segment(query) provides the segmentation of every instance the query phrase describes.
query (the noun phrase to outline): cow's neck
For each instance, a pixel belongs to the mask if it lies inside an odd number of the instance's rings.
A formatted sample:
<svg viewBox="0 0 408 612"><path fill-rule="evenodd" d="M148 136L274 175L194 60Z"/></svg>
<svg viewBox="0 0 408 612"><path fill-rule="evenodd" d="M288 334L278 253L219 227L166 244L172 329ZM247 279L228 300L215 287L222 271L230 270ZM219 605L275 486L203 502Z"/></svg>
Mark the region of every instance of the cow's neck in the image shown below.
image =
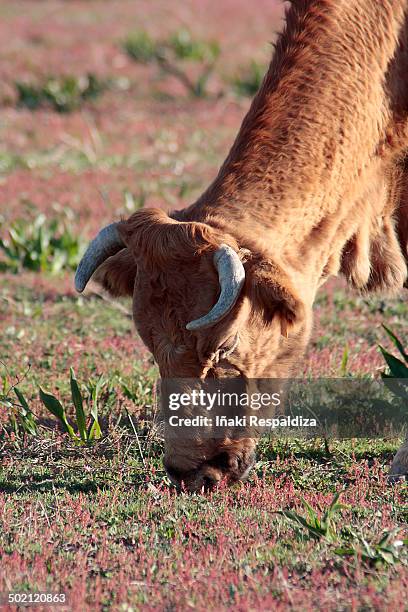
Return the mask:
<svg viewBox="0 0 408 612"><path fill-rule="evenodd" d="M289 260L296 253L302 253L303 263L309 259L309 245L313 244L317 281L331 248L339 242L338 234L350 208L364 195L379 168L378 152L386 133L390 115L384 91L384 78L397 46L406 1L398 0L378 2L374 0L296 0L288 13L287 27L278 40L276 51L263 84L244 120L235 142L215 181L191 208L185 211L187 217L218 223L239 233L255 236L262 247L279 253L281 258ZM316 245L320 240L321 260ZM348 238L345 231L343 245Z"/></svg>

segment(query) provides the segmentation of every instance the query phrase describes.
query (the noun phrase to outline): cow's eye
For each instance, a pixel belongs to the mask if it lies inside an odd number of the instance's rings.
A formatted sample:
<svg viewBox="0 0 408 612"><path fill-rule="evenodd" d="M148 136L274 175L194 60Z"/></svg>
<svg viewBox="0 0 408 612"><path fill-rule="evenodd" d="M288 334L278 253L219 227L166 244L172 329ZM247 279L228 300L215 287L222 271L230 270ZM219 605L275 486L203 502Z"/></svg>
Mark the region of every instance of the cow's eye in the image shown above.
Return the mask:
<svg viewBox="0 0 408 612"><path fill-rule="evenodd" d="M220 346L218 350L221 358L224 358L228 356L233 353L233 352L237 347L239 343L239 336L238 331L234 336L230 338L221 345Z"/></svg>

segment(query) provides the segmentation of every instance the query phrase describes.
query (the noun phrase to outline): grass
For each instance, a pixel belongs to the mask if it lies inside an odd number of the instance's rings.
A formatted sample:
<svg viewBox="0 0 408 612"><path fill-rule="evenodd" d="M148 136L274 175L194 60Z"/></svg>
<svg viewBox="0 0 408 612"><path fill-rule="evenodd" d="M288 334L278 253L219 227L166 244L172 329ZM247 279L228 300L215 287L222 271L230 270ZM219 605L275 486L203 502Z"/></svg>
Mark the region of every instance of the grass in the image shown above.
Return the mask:
<svg viewBox="0 0 408 612"><path fill-rule="evenodd" d="M340 608L345 597L352 597L361 604L375 601L379 607L403 604L407 582L407 484L386 485L386 469L398 444L395 440L360 440L326 443L322 440L264 440L260 443L257 464L249 482L207 495L177 495L169 485L162 466L162 440L155 419L153 385L156 374L137 341L129 319L125 315L128 303L109 303L95 295L88 298L76 297L63 278L51 283L43 272L41 286L35 282L36 274L25 272L19 279L12 274L0 293L4 330L16 329L1 336L1 353L8 370L4 372L8 386L17 382L37 422L37 435L13 428L2 407L0 490L0 551L3 563L3 590L11 583L14 589L65 591L74 609L164 607L212 606L218 609L259 607ZM81 446L65 432L38 397L39 385L58 398L77 436L80 430L68 371L71 366L80 374L78 378L85 418L93 402L92 395L103 375L98 407L101 438ZM323 301L316 314L320 317L329 312L330 303ZM360 304L362 319L369 317L367 305ZM386 346L387 333L378 329L378 335ZM341 508L336 507L335 493L340 493ZM32 364L25 377L23 363ZM366 334L371 333L370 320L366 321ZM342 295L347 308L356 308Z"/></svg>
<svg viewBox="0 0 408 612"><path fill-rule="evenodd" d="M108 87L108 83L100 79L95 74L89 74L81 77L71 76L58 76L48 77L44 82L36 84L27 82L17 81L15 84L17 95L17 103L19 106L26 107L32 111L44 106L49 106L53 109L62 113L71 112L78 109L84 102L97 98Z"/></svg>
<svg viewBox="0 0 408 612"><path fill-rule="evenodd" d="M276 6L266 1L258 12L241 0L217 7L193 0L190 7L181 3L122 2L119 13L113 3L67 2L63 12L50 11L50 3L25 3L30 29L9 0L1 4L3 35L2 92L0 171L3 196L2 261L7 263L0 275L0 591L65 591L72 610L210 609L339 610L405 609L408 595L407 523L407 483L387 484L386 474L398 440L326 440L263 439L259 446L256 466L248 482L206 495L175 494L162 467L163 445L156 415L154 383L158 371L133 330L128 301L111 302L95 288L85 297L74 294L72 270L84 244L101 225L146 205L180 207L190 203L213 178L262 79L262 62L248 66L248 58L278 25ZM406 348L408 306L405 299L385 300L357 297L338 282L326 284L315 305L315 330L300 374L307 376L378 376L387 368L377 345L396 358L405 359L382 326L384 322ZM91 101L81 91L80 79L86 74L97 75L101 83L127 83L126 87L109 87ZM59 401L72 434L41 400L39 387ZM17 109L16 80L36 85ZM70 264L62 237L66 226L74 249ZM101 437L88 438L89 426L95 422L95 401ZM70 58L64 69L74 76L70 94L60 57ZM132 27L152 35L129 40ZM159 46L165 44L165 61L154 58ZM52 100L46 92L49 75L53 75ZM219 88L239 95L213 96ZM22 238L13 247L10 228ZM205 7L205 20L191 18ZM167 96L154 95L157 82Z"/></svg>
<svg viewBox="0 0 408 612"><path fill-rule="evenodd" d="M151 63L156 65L161 74L167 75L177 79L191 96L197 98L205 97L207 93L207 83L214 69L216 61L220 54L220 47L217 41L204 41L194 39L188 29L184 28L175 32L165 39L154 40L148 33L143 30L133 32L123 41L122 46L127 55L135 62L145 64ZM186 63L195 63L199 68L198 74L191 76L186 68Z"/></svg>
<svg viewBox="0 0 408 612"><path fill-rule="evenodd" d="M0 510L3 526L0 538L4 573L14 577L14 589L33 590L48 587L55 591L65 591L74 609L102 607L117 609L121 606L203 607L207 601L216 609L227 609L234 604L245 608L295 605L314 610L317 603L335 608L346 597L351 596L361 602L375 597L380 606L390 601L402 601L406 576L407 554L403 526L407 518L404 488L387 488L381 468L391 449L382 443L361 445L357 457L349 444L338 444L329 459L322 446L300 443L297 448L262 445L256 471L250 483L209 495L177 495L169 489L160 464L160 444L152 443L143 463L135 436L129 431L115 429L105 441L90 449L81 450L61 444L61 440L29 444L21 451L2 449L5 462L0 484L3 494ZM301 511L301 497L318 513L324 513L331 505L335 489L341 490L346 481L347 486L341 497L346 508L335 521L342 526L340 539L310 538L307 532L281 514ZM377 564L377 556L390 546L395 556ZM376 555L371 563L360 551L361 542L366 542L369 553ZM368 449L373 459L368 464L363 456ZM386 534L389 542L381 544Z"/></svg>
<svg viewBox="0 0 408 612"><path fill-rule="evenodd" d="M86 244L84 240L74 232L70 211L65 211L65 214L57 218L49 219L43 214L37 214L33 221L21 218L10 224L7 229L8 236L0 239L0 271L11 271L17 274L23 268L33 271L40 271L55 274L63 270L75 270L85 250ZM5 233L6 227L0 223L0 230Z"/></svg>

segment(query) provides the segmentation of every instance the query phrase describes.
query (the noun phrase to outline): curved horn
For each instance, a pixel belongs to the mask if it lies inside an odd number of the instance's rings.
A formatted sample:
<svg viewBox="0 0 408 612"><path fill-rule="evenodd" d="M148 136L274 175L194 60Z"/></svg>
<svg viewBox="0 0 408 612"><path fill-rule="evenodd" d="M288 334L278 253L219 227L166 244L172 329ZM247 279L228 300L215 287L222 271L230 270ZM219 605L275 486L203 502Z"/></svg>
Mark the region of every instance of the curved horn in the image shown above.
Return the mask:
<svg viewBox="0 0 408 612"><path fill-rule="evenodd" d="M122 249L126 247L117 229L117 223L112 223L101 230L88 247L78 266L75 276L75 287L78 292L82 292L85 288L90 278L97 268L109 257L115 254Z"/></svg>
<svg viewBox="0 0 408 612"><path fill-rule="evenodd" d="M208 313L200 318L187 323L186 328L191 331L209 327L217 323L229 313L235 304L239 296L245 280L245 271L242 263L237 254L232 248L224 244L215 252L213 259L214 264L218 272L219 282L221 290L218 301Z"/></svg>

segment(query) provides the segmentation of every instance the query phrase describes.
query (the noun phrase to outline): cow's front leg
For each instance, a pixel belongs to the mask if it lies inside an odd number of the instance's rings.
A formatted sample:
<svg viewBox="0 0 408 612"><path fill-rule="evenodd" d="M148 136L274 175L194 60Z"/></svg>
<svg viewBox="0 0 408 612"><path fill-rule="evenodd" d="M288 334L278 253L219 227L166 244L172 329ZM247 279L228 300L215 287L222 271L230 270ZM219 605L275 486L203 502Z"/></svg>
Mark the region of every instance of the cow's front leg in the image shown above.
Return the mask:
<svg viewBox="0 0 408 612"><path fill-rule="evenodd" d="M408 476L408 434L403 444L397 452L393 460L389 473L388 477L391 482L397 481L404 477L404 475L406 479Z"/></svg>

